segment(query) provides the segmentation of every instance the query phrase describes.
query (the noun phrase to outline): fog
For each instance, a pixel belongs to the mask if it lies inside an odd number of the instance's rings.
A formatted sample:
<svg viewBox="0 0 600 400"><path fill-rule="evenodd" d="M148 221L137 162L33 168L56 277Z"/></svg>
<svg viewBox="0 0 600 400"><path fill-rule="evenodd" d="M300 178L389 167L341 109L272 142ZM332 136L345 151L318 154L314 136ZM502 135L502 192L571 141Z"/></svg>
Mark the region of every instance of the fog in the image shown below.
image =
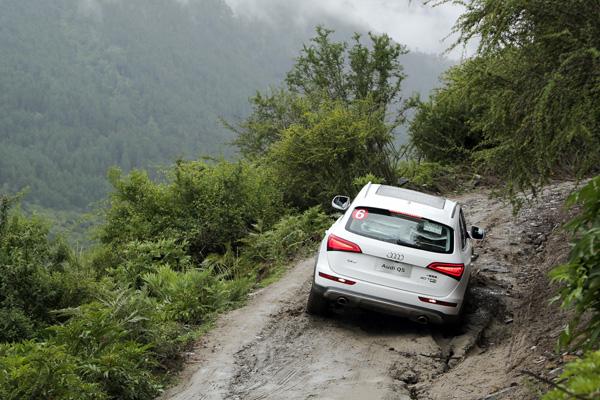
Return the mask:
<svg viewBox="0 0 600 400"><path fill-rule="evenodd" d="M321 17L329 19L338 19L366 30L388 34L396 41L406 45L410 50L428 53L441 54L453 43L454 36L448 37L456 20L463 10L461 6L450 4L445 4L434 7L425 4L421 1L397 0L306 0L295 2L276 0L225 0L238 17L263 19L267 22L285 18L299 24L311 23ZM472 54L475 46L471 44L467 49L458 48L446 55L455 60Z"/></svg>

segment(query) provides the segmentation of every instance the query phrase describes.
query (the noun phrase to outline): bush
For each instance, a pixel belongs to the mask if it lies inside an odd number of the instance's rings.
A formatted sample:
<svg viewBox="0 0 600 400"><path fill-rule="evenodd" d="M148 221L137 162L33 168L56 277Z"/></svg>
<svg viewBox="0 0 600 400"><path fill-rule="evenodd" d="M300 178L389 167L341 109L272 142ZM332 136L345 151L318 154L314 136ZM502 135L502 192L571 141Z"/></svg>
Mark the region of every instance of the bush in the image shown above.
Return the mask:
<svg viewBox="0 0 600 400"><path fill-rule="evenodd" d="M563 346L583 347L589 350L583 358L567 364L564 372L559 379L560 384L544 396L543 400L552 400L577 398L595 400L600 394L600 353L597 349L600 335L600 254L598 243L600 243L600 176L596 176L587 184L568 198L567 205L572 207L578 204L582 208L581 213L567 224L568 230L573 234L575 241L568 262L553 269L550 274L553 280L563 284L558 296L562 301L562 307L575 309L574 316L561 336L559 344Z"/></svg>
<svg viewBox="0 0 600 400"><path fill-rule="evenodd" d="M559 378L560 386L546 393L542 398L544 400L567 400L576 398L579 399L587 399L591 400L596 399L600 396L600 351L590 351L580 359L567 364L564 371Z"/></svg>
<svg viewBox="0 0 600 400"><path fill-rule="evenodd" d="M152 370L156 365L156 361L149 349L149 345L144 346L134 341L126 341L122 342L110 342L91 358L82 360L81 373L87 380L98 383L109 397L114 399L133 400L151 399L158 395L162 388Z"/></svg>
<svg viewBox="0 0 600 400"><path fill-rule="evenodd" d="M28 342L10 345L0 345L0 397L4 400L45 400L50 399L73 400L102 400L107 398L98 384L89 382L82 378L80 368L80 361L68 353L64 347L45 343Z"/></svg>
<svg viewBox="0 0 600 400"><path fill-rule="evenodd" d="M476 91L468 92L465 87L473 67L483 61L479 59L473 59L449 70L444 76L445 86L434 91L427 102L416 102L416 113L409 126L409 132L410 142L417 158L436 163L449 164L469 164L474 152L484 145L484 137L481 128L476 125L477 118L481 118L487 103L481 98L481 94Z"/></svg>
<svg viewBox="0 0 600 400"><path fill-rule="evenodd" d="M0 308L0 342L16 342L33 337L35 333L34 322L29 317L25 315L21 309L17 308Z"/></svg>
<svg viewBox="0 0 600 400"><path fill-rule="evenodd" d="M64 346L71 355L81 360L81 373L88 381L97 382L104 391L112 398L135 399L144 399L154 397L161 388L157 378L152 371L158 366L157 360L158 356L153 350L166 342L174 340L175 334L165 336L160 327L162 317L160 304L139 291L123 290L106 295L103 299L86 304L75 309L64 310L63 314L71 318L63 325L50 328L53 335L49 341Z"/></svg>
<svg viewBox="0 0 600 400"><path fill-rule="evenodd" d="M37 217L25 217L17 210L10 210L16 200L0 196L0 313L2 317L0 324L0 341L17 341L30 338L47 325L56 322L56 317L51 311L61 308L78 305L89 299L94 290L95 284L89 272L78 263L71 251L61 238L49 239L49 227L46 222Z"/></svg>
<svg viewBox="0 0 600 400"><path fill-rule="evenodd" d="M568 262L553 269L550 273L552 280L564 284L559 294L563 307L575 309L575 316L561 337L561 344L568 345L593 347L597 346L600 335L600 204L600 176L596 176L580 190L572 194L567 201L568 206L581 205L582 213L568 223L567 227L571 232L576 240L570 254ZM588 312L591 317L585 320L581 317Z"/></svg>
<svg viewBox="0 0 600 400"><path fill-rule="evenodd" d="M124 244L121 248L118 257L115 261L118 263L116 267L109 271L114 278L118 282L131 285L135 288L141 288L144 282L143 276L148 273L156 272L160 268L164 266L178 271L187 270L193 266L191 258L186 252L187 242L177 243L175 239L160 239L152 241L143 241L133 240Z"/></svg>
<svg viewBox="0 0 600 400"><path fill-rule="evenodd" d="M114 188L106 218L107 222L101 231L100 238L104 244L119 248L131 241L147 241L172 240L179 244L186 243L186 253L199 261L211 252L222 252L228 243L235 243L246 234L254 223L261 221L269 227L279 218L281 206L281 192L274 186L272 178L263 170L245 162L231 163L222 161L212 165L198 161L180 162L167 173L167 183L154 183L145 172L135 171L123 178L119 170L112 170L109 177Z"/></svg>
<svg viewBox="0 0 600 400"><path fill-rule="evenodd" d="M199 324L203 322L205 317L223 308L226 301L226 295L224 286L214 275L210 269L201 270L193 269L183 272L176 272L167 266L163 266L153 273L147 273L143 277L150 294L158 299L164 304L164 311L169 319L190 324Z"/></svg>
<svg viewBox="0 0 600 400"><path fill-rule="evenodd" d="M350 106L334 101L330 101L320 104L317 110L306 110L306 123L295 123L281 133L281 139L272 144L266 158L268 164L273 171L274 177L279 186L283 188L285 199L288 203L302 210L316 205L329 206L332 197L338 194L354 194L353 180L371 173L390 182L396 179L392 166L394 160L393 137L388 126L384 123L383 115L372 115L373 104L366 100L356 102Z"/></svg>
<svg viewBox="0 0 600 400"><path fill-rule="evenodd" d="M398 175L409 180L409 185L421 190L442 193L457 190L463 187L468 178L469 174L465 172L465 167L457 165L447 165L435 162L427 162L405 161L399 164L398 171Z"/></svg>
<svg viewBox="0 0 600 400"><path fill-rule="evenodd" d="M273 228L267 231L261 232L260 231L252 233L243 241L245 245L242 252L243 256L254 262L270 264L287 261L292 257L296 256L302 249L306 249L312 243L319 242L322 238L323 232L331 225L332 221L330 217L323 213L320 207L316 206L309 209L299 215L293 215L282 218Z"/></svg>

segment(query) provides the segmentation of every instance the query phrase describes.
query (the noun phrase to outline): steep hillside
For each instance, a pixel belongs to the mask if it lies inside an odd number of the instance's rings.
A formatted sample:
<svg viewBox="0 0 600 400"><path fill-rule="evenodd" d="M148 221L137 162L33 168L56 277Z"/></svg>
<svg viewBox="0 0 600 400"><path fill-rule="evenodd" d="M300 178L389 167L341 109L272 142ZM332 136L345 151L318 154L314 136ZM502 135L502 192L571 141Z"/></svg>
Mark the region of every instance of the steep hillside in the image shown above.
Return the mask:
<svg viewBox="0 0 600 400"><path fill-rule="evenodd" d="M352 31L352 27L329 20L298 27L283 19L273 24L235 17L223 0L190 1L160 0L109 1L105 0L3 0L0 7L0 192L15 192L29 187L24 201L56 209L82 209L103 197L107 190L106 169L115 164L126 170L136 167L151 168L171 163L178 157L189 158L201 155L233 155L234 150L226 145L233 135L219 124L219 118L233 119L245 116L249 110L247 97L280 81L315 24L325 21L343 33ZM406 55L407 71L420 71L414 80L405 82L408 89L426 91L436 84L438 74L448 66L427 54Z"/></svg>

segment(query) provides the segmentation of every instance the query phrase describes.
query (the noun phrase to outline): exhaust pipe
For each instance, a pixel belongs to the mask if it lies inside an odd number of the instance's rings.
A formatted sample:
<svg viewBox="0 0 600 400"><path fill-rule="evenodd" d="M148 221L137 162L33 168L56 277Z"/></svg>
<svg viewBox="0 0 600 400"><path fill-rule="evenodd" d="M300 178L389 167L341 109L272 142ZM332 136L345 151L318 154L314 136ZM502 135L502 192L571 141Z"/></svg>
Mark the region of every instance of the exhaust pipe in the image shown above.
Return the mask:
<svg viewBox="0 0 600 400"><path fill-rule="evenodd" d="M425 315L421 315L416 318L416 322L417 322L424 325L428 323L428 319Z"/></svg>
<svg viewBox="0 0 600 400"><path fill-rule="evenodd" d="M346 305L347 303L348 305L348 299L344 297L338 297L337 301L337 305L338 304L342 306Z"/></svg>

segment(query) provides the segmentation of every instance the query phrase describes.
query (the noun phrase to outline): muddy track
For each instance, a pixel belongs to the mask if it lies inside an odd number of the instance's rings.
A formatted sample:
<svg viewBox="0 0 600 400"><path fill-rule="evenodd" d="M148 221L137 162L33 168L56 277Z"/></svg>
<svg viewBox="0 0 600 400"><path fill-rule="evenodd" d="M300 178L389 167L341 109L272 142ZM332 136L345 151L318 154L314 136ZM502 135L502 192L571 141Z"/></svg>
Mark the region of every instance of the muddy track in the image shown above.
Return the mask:
<svg viewBox="0 0 600 400"><path fill-rule="evenodd" d="M165 393L163 398L180 400L203 399L497 399L514 394L518 381L514 380L515 343L514 314L521 307L532 276L528 263L536 256L556 225L551 217L573 185L565 182L545 191L540 202L527 205L517 217L512 217L510 206L488 197L488 193L475 193L457 197L465 206L468 222L487 228L489 236L475 249L479 256L475 263L463 325L458 329L419 325L400 318L356 310L336 309L332 317L320 318L307 315L304 309L309 290L314 259L299 262L278 282L254 294L246 306L222 317L215 328L198 345L178 385Z"/></svg>

